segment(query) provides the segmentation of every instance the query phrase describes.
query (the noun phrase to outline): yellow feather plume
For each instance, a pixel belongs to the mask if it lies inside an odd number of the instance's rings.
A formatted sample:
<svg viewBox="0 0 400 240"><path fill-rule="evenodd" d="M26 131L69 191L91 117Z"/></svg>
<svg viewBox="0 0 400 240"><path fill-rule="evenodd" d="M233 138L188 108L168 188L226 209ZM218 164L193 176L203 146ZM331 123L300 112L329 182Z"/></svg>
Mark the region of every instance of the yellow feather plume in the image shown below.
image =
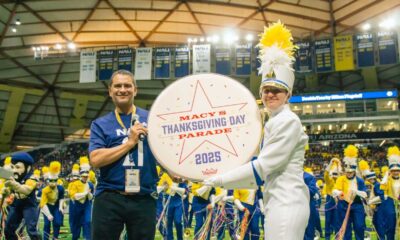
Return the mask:
<svg viewBox="0 0 400 240"><path fill-rule="evenodd" d="M80 167L79 166L78 164L74 164L72 168L73 172L74 170L79 172Z"/></svg>
<svg viewBox="0 0 400 240"><path fill-rule="evenodd" d="M270 47L274 45L284 50L288 56L293 57L294 51L296 47L293 43L293 38L291 33L278 19L278 22L271 24L267 27L264 27L264 33L260 34L261 40L260 38L259 46L264 47Z"/></svg>
<svg viewBox="0 0 400 240"><path fill-rule="evenodd" d="M89 181L91 181L94 185L96 183L96 179L95 172L92 170L90 170L89 173Z"/></svg>
<svg viewBox="0 0 400 240"><path fill-rule="evenodd" d="M356 147L353 145L348 145L344 150L344 156L346 157L353 158L357 158L358 156L358 151L357 147Z"/></svg>
<svg viewBox="0 0 400 240"><path fill-rule="evenodd" d="M398 147L396 146L392 146L394 147L389 147L387 153L387 157L389 157L393 155L399 155L400 157L400 151Z"/></svg>
<svg viewBox="0 0 400 240"><path fill-rule="evenodd" d="M6 157L4 161L4 165L10 165L11 163L11 158L12 160L11 156L7 156L9 157Z"/></svg>
<svg viewBox="0 0 400 240"><path fill-rule="evenodd" d="M80 157L79 161L80 165L87 164L89 164L89 160L87 156L84 156Z"/></svg>
<svg viewBox="0 0 400 240"><path fill-rule="evenodd" d="M33 175L39 177L40 177L41 173L42 172L38 169L36 169L35 171L34 169Z"/></svg>
<svg viewBox="0 0 400 240"><path fill-rule="evenodd" d="M358 164L360 171L362 171L362 172L366 170L369 170L370 168L368 162L364 160L361 160Z"/></svg>
<svg viewBox="0 0 400 240"><path fill-rule="evenodd" d="M61 170L61 163L57 161L53 161L50 163L49 170L51 174L59 174Z"/></svg>
<svg viewBox="0 0 400 240"><path fill-rule="evenodd" d="M48 173L49 173L49 168L47 166L43 166L45 167L42 167L42 171L43 175L44 175Z"/></svg>

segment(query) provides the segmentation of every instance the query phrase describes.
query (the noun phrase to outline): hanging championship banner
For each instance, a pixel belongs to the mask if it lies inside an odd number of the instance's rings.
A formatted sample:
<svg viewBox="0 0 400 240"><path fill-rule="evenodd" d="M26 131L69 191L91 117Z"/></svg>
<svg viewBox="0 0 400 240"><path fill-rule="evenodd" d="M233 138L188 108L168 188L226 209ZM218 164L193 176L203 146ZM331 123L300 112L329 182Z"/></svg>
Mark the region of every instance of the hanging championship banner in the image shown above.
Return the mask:
<svg viewBox="0 0 400 240"><path fill-rule="evenodd" d="M326 39L322 40L317 40L314 42L315 54L316 72L326 72L333 71L332 52L332 44L331 39Z"/></svg>
<svg viewBox="0 0 400 240"><path fill-rule="evenodd" d="M369 33L364 33L366 34L362 34L356 35L357 56L357 64L359 68L366 67L370 67L375 65L374 44L373 34Z"/></svg>
<svg viewBox="0 0 400 240"><path fill-rule="evenodd" d="M151 80L152 60L152 48L137 48L136 52L135 67L135 76L136 80Z"/></svg>
<svg viewBox="0 0 400 240"><path fill-rule="evenodd" d="M182 48L176 48L175 51L175 77L178 78L183 77L189 75L189 48L185 47L180 47Z"/></svg>
<svg viewBox="0 0 400 240"><path fill-rule="evenodd" d="M130 48L126 48L128 49L119 49L118 52L118 69L121 70L126 70L132 72L132 62L133 50Z"/></svg>
<svg viewBox="0 0 400 240"><path fill-rule="evenodd" d="M216 73L222 74L225 75L230 75L231 73L230 50L231 52L230 48L216 48L215 52L216 58Z"/></svg>
<svg viewBox="0 0 400 240"><path fill-rule="evenodd" d="M217 74L199 74L185 77L169 85L157 98L153 104L149 114L148 123L148 139L152 152L162 166L174 175L195 181L201 181L211 176L223 173L242 165L250 160L256 152L261 139L262 129L261 116L256 101L250 91L236 80Z"/></svg>
<svg viewBox="0 0 400 240"><path fill-rule="evenodd" d="M208 44L204 44L206 45L193 45L193 74L202 73L209 73L211 68L210 55L211 46Z"/></svg>
<svg viewBox="0 0 400 240"><path fill-rule="evenodd" d="M98 52L99 58L99 80L109 80L113 73L114 69L113 70L115 51L113 50L103 50Z"/></svg>
<svg viewBox="0 0 400 240"><path fill-rule="evenodd" d="M80 72L79 83L89 83L96 82L96 52L90 51L86 51L82 50L80 54Z"/></svg>
<svg viewBox="0 0 400 240"><path fill-rule="evenodd" d="M389 64L393 64L397 63L397 55L398 53L396 49L396 36L394 32L378 32L378 50L379 56L378 54L379 59L379 63L380 65Z"/></svg>
<svg viewBox="0 0 400 240"><path fill-rule="evenodd" d="M261 62L258 58L260 50L257 46L255 49L254 47L255 51L255 56L254 58L255 62L254 66L253 71L258 73L258 70L261 66Z"/></svg>
<svg viewBox="0 0 400 240"><path fill-rule="evenodd" d="M295 68L296 71L302 73L307 72L311 72L312 70L311 46L310 42L298 42L294 44L299 47L298 48L295 57L296 57Z"/></svg>
<svg viewBox="0 0 400 240"><path fill-rule="evenodd" d="M170 78L170 62L171 58L170 53L170 49L168 48L156 48L155 51L155 73L154 75L156 79L166 79Z"/></svg>
<svg viewBox="0 0 400 240"><path fill-rule="evenodd" d="M353 70L354 68L353 44L353 40L352 35L346 35L342 36L338 36L334 38L335 63L335 67L336 71L340 71Z"/></svg>
<svg viewBox="0 0 400 240"><path fill-rule="evenodd" d="M250 44L237 45L236 48L236 75L240 76L243 75L250 75L251 73L251 49L252 45L249 43Z"/></svg>

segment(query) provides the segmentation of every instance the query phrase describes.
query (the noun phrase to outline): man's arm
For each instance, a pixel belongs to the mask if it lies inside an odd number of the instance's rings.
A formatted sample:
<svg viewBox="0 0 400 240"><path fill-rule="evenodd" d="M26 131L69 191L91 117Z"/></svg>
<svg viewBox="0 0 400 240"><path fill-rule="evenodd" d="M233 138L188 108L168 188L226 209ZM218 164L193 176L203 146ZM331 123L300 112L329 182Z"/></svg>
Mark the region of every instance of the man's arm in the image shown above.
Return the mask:
<svg viewBox="0 0 400 240"><path fill-rule="evenodd" d="M93 167L98 168L108 165L116 161L122 157L139 142L139 134L143 134L147 135L147 129L143 127L143 125L139 123L135 123L135 125L130 128L130 134L128 138L128 141L118 146L111 148L101 148L94 150L90 153L90 162Z"/></svg>

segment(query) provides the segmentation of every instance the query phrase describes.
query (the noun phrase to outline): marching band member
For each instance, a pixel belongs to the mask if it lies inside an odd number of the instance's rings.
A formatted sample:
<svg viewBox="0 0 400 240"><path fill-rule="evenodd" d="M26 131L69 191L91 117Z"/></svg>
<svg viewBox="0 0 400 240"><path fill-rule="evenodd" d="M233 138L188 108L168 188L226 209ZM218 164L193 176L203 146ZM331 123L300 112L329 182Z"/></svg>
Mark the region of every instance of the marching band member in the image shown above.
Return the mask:
<svg viewBox="0 0 400 240"><path fill-rule="evenodd" d="M381 182L381 188L384 192L386 200L382 202L381 206L383 213L382 213L385 217L385 234L388 240L395 240L396 224L397 219L396 215L396 211L397 203L399 199L400 195L400 152L399 147L395 146L389 148L388 151L387 156L389 164L389 172L387 172Z"/></svg>
<svg viewBox="0 0 400 240"><path fill-rule="evenodd" d="M193 198L192 207L194 214L196 223L195 224L194 234L196 235L199 231L205 222L207 215L207 206L213 202L213 198L215 198L215 189L211 187L203 185L204 184L198 183L193 183L192 186L192 191L194 195Z"/></svg>
<svg viewBox="0 0 400 240"><path fill-rule="evenodd" d="M279 22L266 28L260 42L262 63L260 69L263 78L260 88L260 95L269 115L269 119L265 125L263 146L257 159L224 174L213 177L204 182L210 186L222 186L226 189L239 188L256 188L265 181L264 197L265 215L264 233L267 240L283 239L288 240L303 239L309 216L309 193L303 178L303 170L305 147L309 138L304 132L301 122L297 115L291 111L287 101L291 96L295 77L291 67L293 60L293 47L291 33Z"/></svg>
<svg viewBox="0 0 400 240"><path fill-rule="evenodd" d="M332 158L330 162L326 168L324 172L324 180L325 184L324 187L326 195L325 214L325 238L329 240L332 233L337 233L340 228L340 224L338 221L338 212L336 206L335 208L336 202L333 196L332 192L334 188L337 179L341 173L342 169L340 161L338 158Z"/></svg>
<svg viewBox="0 0 400 240"><path fill-rule="evenodd" d="M260 214L263 210L263 203L258 200L262 199L262 194L260 190L252 189L235 189L233 195L234 193L234 203L239 211L239 216L242 222L247 210L249 215L249 220L247 229L243 240L250 240L248 239L254 240L260 238L260 234L259 223ZM258 209L259 203L260 205Z"/></svg>
<svg viewBox="0 0 400 240"><path fill-rule="evenodd" d="M38 204L35 196L35 192L37 184L36 180L29 179L32 173L31 167L34 162L33 158L28 153L22 152L11 154L12 168L15 176L5 182L5 186L15 195L15 199L9 207L9 213L6 221L5 230L5 237L9 240L14 240L18 239L16 232L23 219L24 219L28 235L32 240L41 239L40 233L37 229L37 223L39 215Z"/></svg>
<svg viewBox="0 0 400 240"><path fill-rule="evenodd" d="M344 157L343 161L345 166L345 175L339 177L336 181L334 189L332 192L333 196L339 198L338 207L339 222L342 223L345 219L347 209L350 207L350 213L345 232L344 240L352 240L352 225L357 240L364 240L364 232L366 227L365 222L365 214L362 200L367 198L366 187L363 179L356 177L358 149L353 145L349 145L344 151Z"/></svg>
<svg viewBox="0 0 400 240"><path fill-rule="evenodd" d="M74 203L73 212L70 212L71 225L72 239L76 240L80 237L81 229L83 229L83 235L84 239L89 240L91 239L91 230L90 226L91 222L92 201L93 197L94 187L92 183L88 181L88 177L90 168L89 161L87 157L80 157L80 180L74 181L69 188L69 195L71 199Z"/></svg>
<svg viewBox="0 0 400 240"><path fill-rule="evenodd" d="M57 184L58 177L60 173L61 169L61 165L58 161L54 161L50 163L49 169L50 173L48 180L47 179L48 184L42 191L40 203L40 209L44 216L44 224L43 231L44 235L43 239L45 240L49 239L50 234L51 224L53 225L53 238L58 240L58 237L62 223L63 218L62 217L63 213L60 209L60 202L64 197L64 188Z"/></svg>
<svg viewBox="0 0 400 240"><path fill-rule="evenodd" d="M381 203L385 200L384 193L380 188L380 184L377 179L376 176L375 172L370 172L369 167L364 172L364 176L367 182L371 185L371 189L370 194L368 200L368 204L373 211L372 222L374 226L377 233L379 239L385 239L385 228L384 226L385 218L382 206L381 208Z"/></svg>
<svg viewBox="0 0 400 240"><path fill-rule="evenodd" d="M317 201L319 198L319 193L318 188L316 184L316 179L312 174L312 172L310 168L306 168L304 172L303 177L306 184L309 190L310 196L310 216L307 227L305 231L304 240L313 240L315 235L315 231L318 217L316 216L319 214L317 208L316 209Z"/></svg>
<svg viewBox="0 0 400 240"><path fill-rule="evenodd" d="M176 239L183 240L183 214L184 208L182 198L187 196L187 185L178 178L174 177L170 183L167 193L170 197L170 201L168 206L167 215L167 240L174 240L173 233L173 225L175 225L176 233Z"/></svg>

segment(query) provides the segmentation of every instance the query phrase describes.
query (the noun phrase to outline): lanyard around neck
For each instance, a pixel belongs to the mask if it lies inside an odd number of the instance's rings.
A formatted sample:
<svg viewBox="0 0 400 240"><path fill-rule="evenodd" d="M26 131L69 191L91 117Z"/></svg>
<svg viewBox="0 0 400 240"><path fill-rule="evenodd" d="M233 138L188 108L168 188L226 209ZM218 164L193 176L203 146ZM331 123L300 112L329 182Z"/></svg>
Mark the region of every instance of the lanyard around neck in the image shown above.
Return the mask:
<svg viewBox="0 0 400 240"><path fill-rule="evenodd" d="M126 130L127 129L122 120L120 116L120 114L117 110L116 108L115 110L115 114L117 121L122 128ZM132 121L133 115L136 114L136 106L134 105L132 105L132 109L131 116L130 127L132 123Z"/></svg>

